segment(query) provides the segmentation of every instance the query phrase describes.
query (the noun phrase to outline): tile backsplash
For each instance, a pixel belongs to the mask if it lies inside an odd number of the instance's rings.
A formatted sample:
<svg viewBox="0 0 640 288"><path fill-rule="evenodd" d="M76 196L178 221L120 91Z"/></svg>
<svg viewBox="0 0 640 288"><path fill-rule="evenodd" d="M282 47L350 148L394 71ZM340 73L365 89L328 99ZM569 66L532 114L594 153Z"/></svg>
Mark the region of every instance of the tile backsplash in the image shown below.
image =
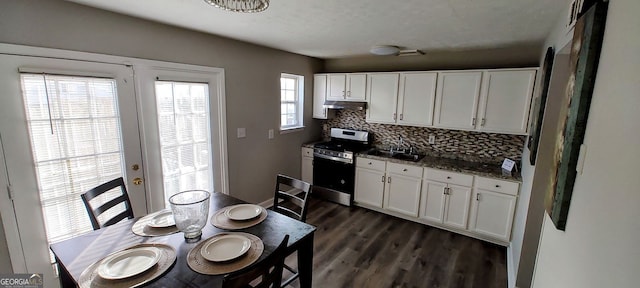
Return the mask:
<svg viewBox="0 0 640 288"><path fill-rule="evenodd" d="M397 144L398 138L402 137L406 145L412 145L422 153L433 154L443 157L459 159L470 161L490 163L500 163L507 158L520 162L526 136L478 132L462 131L442 129L406 126L369 123L365 122L365 111L345 110L337 110L336 117L332 119L322 121L323 138L329 138L331 128L340 128L369 131L374 136L373 146L384 148ZM428 140L429 135L435 135L435 144L429 144Z"/></svg>

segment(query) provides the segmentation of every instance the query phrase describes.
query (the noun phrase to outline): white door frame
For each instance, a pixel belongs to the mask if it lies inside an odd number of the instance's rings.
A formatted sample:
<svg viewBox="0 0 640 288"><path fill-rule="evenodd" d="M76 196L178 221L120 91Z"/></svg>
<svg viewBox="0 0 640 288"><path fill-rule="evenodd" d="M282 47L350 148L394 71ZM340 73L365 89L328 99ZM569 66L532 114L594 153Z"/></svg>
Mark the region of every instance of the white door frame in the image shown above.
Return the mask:
<svg viewBox="0 0 640 288"><path fill-rule="evenodd" d="M148 195L153 195L157 197L147 197L149 212L153 212L165 208L165 204L160 151L159 143L156 102L155 97L155 80L162 80L207 83L209 92L210 129L211 143L214 191L228 194L227 156L226 149L226 105L224 87L224 70L219 68L151 61L139 61L133 66L136 80L136 94L138 99L141 133L145 165L146 185Z"/></svg>
<svg viewBox="0 0 640 288"><path fill-rule="evenodd" d="M65 59L128 65L153 67L174 68L196 71L205 71L215 74L216 89L210 87L210 91L216 90L217 96L217 110L210 110L217 113L217 121L218 135L211 135L213 140L217 136L220 144L216 149L215 153L219 153L219 164L216 177L220 178L219 184L221 188L216 187L216 192L229 193L227 142L226 127L226 111L224 69L204 66L190 65L168 62L156 61L134 58L66 50L0 43L0 54L42 57L57 59ZM14 211L12 202L4 191L9 184L5 172L4 176L0 175L0 210L5 231L6 239L9 250L14 273L26 273L26 261ZM140 116L138 120L142 131L144 124ZM143 151L143 164L149 162ZM2 164L1 172L5 170L4 163L4 156L0 164ZM143 113L138 105L138 113ZM145 173L145 179L149 175Z"/></svg>

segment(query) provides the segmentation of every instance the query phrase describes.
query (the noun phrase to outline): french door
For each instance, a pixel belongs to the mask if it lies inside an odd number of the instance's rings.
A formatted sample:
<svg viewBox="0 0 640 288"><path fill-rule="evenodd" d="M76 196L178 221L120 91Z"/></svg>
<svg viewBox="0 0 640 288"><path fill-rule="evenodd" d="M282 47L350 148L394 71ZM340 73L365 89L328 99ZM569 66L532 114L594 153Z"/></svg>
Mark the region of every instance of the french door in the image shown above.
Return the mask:
<svg viewBox="0 0 640 288"><path fill-rule="evenodd" d="M6 175L4 181L9 193L2 193L0 210L4 222L12 222L4 219L14 219L18 235L7 229L8 243L14 272L44 273L46 286L55 286L56 278L53 273L48 246L52 242L60 241L92 230L79 194L113 178L124 177L135 215L144 215L148 211L144 186L140 185L143 178L142 161L133 74L131 67L120 65L35 57L0 55L1 116L0 129Z"/></svg>

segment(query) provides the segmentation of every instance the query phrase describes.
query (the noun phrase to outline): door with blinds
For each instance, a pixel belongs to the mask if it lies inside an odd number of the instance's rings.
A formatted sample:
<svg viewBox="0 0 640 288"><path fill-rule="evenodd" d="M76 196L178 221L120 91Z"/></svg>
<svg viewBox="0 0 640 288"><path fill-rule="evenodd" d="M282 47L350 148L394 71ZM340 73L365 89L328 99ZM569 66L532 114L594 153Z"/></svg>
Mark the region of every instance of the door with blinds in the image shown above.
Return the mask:
<svg viewBox="0 0 640 288"><path fill-rule="evenodd" d="M0 55L0 105L2 145L6 170L7 193L0 193L2 219L15 219L20 244L8 240L14 273L45 273L45 287L57 284L48 247L49 243L60 241L91 231L91 225L80 195L93 187L118 177L124 177L135 215L144 215L147 211L147 203L143 181L142 156L132 68L121 65L20 56ZM7 234L15 232L7 229Z"/></svg>

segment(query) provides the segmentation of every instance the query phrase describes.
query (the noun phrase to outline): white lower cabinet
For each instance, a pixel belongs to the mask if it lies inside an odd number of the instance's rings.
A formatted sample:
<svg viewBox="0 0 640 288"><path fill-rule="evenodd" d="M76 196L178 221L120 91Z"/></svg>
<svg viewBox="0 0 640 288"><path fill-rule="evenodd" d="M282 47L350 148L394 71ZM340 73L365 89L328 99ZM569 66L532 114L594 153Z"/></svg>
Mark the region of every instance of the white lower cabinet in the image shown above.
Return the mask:
<svg viewBox="0 0 640 288"><path fill-rule="evenodd" d="M302 148L301 167L301 176L302 180L308 183L313 184L313 149L304 147Z"/></svg>
<svg viewBox="0 0 640 288"><path fill-rule="evenodd" d="M385 187L386 177L385 170L386 172L386 162L372 159L358 158L356 161L356 167L354 201L357 203L361 203L380 208L383 208L383 195Z"/></svg>
<svg viewBox="0 0 640 288"><path fill-rule="evenodd" d="M504 244L509 243L519 184L515 182L477 176L437 169L395 163L365 158L356 158L355 203L383 212L399 216L404 215L411 220L444 228L467 235Z"/></svg>
<svg viewBox="0 0 640 288"><path fill-rule="evenodd" d="M420 196L422 179L421 178L423 167L393 163L387 163L387 181L384 193L384 204L383 208L392 211L415 217L419 216L418 215L419 202Z"/></svg>
<svg viewBox="0 0 640 288"><path fill-rule="evenodd" d="M516 205L518 184L512 182L496 180L485 178L482 180L487 180L496 183L502 183L489 186L479 183L474 190L472 199L471 216L469 228L470 231L504 241L509 241L511 232L514 213Z"/></svg>
<svg viewBox="0 0 640 288"><path fill-rule="evenodd" d="M421 201L421 208L420 218L440 224L459 229L466 229L470 202L471 189L470 187L474 176L434 169L426 168L424 172L424 177Z"/></svg>

